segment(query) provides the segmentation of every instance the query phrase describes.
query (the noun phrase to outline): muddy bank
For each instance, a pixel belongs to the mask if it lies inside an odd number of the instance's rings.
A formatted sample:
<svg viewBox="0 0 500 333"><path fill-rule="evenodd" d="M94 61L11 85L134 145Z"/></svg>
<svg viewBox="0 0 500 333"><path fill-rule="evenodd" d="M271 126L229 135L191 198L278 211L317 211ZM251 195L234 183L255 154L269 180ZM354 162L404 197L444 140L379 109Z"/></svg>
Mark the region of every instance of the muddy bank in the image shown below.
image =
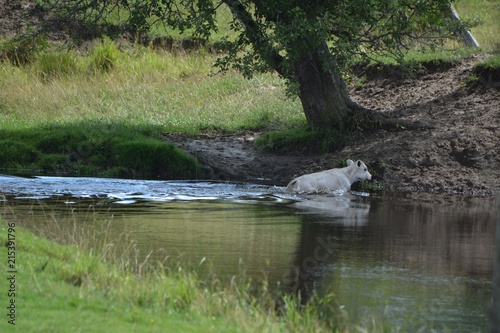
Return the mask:
<svg viewBox="0 0 500 333"><path fill-rule="evenodd" d="M342 158L361 159L371 166L376 179L382 181L386 189L470 195L493 195L500 190L500 90L494 82L500 82L500 78L491 75L488 82L481 79L475 84L468 83L468 76L474 73L473 65L483 56L477 56L458 63L422 73L415 79L395 79L385 75L373 75L363 87L351 89L352 98L363 106L379 110L389 116L398 119L424 122L433 126L420 130L381 131L363 135L340 151L327 154L276 154L256 149L252 143L259 133L248 133L226 136L215 136L205 135L190 137L168 134L164 137L196 157L211 168L210 177L214 179L253 181L262 181L283 185L295 176L331 168L337 165Z"/></svg>

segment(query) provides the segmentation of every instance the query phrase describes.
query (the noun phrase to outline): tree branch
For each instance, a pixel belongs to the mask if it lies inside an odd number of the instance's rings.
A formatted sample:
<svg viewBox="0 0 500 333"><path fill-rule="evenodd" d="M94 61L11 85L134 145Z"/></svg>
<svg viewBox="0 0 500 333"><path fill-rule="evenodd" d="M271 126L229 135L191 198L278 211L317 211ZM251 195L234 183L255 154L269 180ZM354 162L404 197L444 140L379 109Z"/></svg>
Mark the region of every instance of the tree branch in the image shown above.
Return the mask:
<svg viewBox="0 0 500 333"><path fill-rule="evenodd" d="M229 7L235 19L239 21L244 28L246 36L255 49L263 59L265 59L269 64L275 70L281 75L285 77L290 77L290 73L282 66L284 59L272 46L250 13L239 0L222 0Z"/></svg>

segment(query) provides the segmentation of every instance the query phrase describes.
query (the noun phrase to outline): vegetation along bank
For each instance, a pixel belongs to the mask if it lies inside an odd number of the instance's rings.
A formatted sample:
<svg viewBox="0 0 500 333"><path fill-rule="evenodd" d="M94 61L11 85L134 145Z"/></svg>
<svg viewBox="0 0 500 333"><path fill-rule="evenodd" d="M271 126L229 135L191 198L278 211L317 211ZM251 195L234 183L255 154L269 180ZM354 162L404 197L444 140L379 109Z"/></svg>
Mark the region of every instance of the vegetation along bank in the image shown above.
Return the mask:
<svg viewBox="0 0 500 333"><path fill-rule="evenodd" d="M381 116L367 123L363 115L351 119L343 130L316 128L304 113L302 99L287 96L295 91L287 76L257 72L248 80L234 68L228 67L223 75L212 65L225 55L224 33L229 30L233 39L238 37L239 30L230 30L231 12L217 8L218 30L207 39L185 39L194 31L190 30L181 35L178 28L138 30L133 35L119 22L107 21L111 25L96 25L97 30L74 29L61 23L58 8L25 1L21 7L4 1L0 7L11 15L2 15L2 71L0 75L2 123L0 131L0 168L9 173L85 175L161 179L217 179L248 180L263 178L270 182L281 184L302 173L338 166L347 158L363 158L375 172L374 188L380 188L468 194L490 194L498 189L498 116L498 67L496 21L481 12L481 24L471 29L483 47L479 53L464 50L454 42L445 42L446 52L411 52L399 63L382 55L374 55L347 66L342 75L350 98L359 106ZM463 18L471 18L478 9L459 1L455 5ZM196 156L205 166L164 140L173 142ZM87 21L79 17L76 23L85 25Z"/></svg>

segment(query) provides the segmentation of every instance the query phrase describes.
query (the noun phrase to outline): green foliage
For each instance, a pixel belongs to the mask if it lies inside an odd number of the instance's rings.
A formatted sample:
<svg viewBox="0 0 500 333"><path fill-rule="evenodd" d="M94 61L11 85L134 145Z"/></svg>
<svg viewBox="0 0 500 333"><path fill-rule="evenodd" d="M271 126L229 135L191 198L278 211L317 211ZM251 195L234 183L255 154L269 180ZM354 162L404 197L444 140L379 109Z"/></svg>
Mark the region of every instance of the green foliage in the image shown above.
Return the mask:
<svg viewBox="0 0 500 333"><path fill-rule="evenodd" d="M171 144L152 139L143 139L141 140L124 142L117 145L113 150L113 158L119 166L125 167L137 177L137 173L143 173L151 178L168 179L196 178L199 174L200 168L195 159L184 153Z"/></svg>
<svg viewBox="0 0 500 333"><path fill-rule="evenodd" d="M181 32L189 30L192 34L207 40L214 34L220 34L217 20L225 20L221 7L228 7L234 18L223 33L227 36L220 43L228 53L222 56L217 63L223 71L235 67L247 76L263 71L276 71L293 83L294 64L301 58L319 49L327 42L338 66L349 63L353 56L371 57L376 54L390 55L396 59L401 59L404 51L417 43L424 43L434 46L441 41L443 36L451 37L460 33L468 24L455 22L449 18L449 0L429 0L395 1L365 0L305 3L300 1L248 1L228 0L217 3L205 0L178 0L174 2L158 2L125 0L118 2L87 0L72 0L63 2L44 0L46 7L64 13L66 17L104 23L115 20L116 12L122 12L121 27L135 31L149 31L159 22Z"/></svg>
<svg viewBox="0 0 500 333"><path fill-rule="evenodd" d="M42 79L49 80L58 77L65 77L75 73L81 71L81 67L79 65L77 61L77 57L74 51L68 51L65 50L61 51L57 51L43 52L39 54L36 60L35 65L36 69L39 73Z"/></svg>
<svg viewBox="0 0 500 333"><path fill-rule="evenodd" d="M6 129L0 130L0 168L23 170L23 172L55 174L68 174L84 176L105 176L162 179L195 179L203 176L200 165L195 159L172 145L161 140L158 133L158 129L153 126L144 128L129 126L118 123L99 123L90 121L57 125L46 125L34 128L14 129Z"/></svg>
<svg viewBox="0 0 500 333"><path fill-rule="evenodd" d="M351 136L347 133L342 133L335 130L325 131L312 130L308 128L297 128L295 129L291 129L279 131L271 131L265 133L255 140L255 145L260 148L278 153L325 153L337 151L349 141Z"/></svg>
<svg viewBox="0 0 500 333"><path fill-rule="evenodd" d="M476 64L476 67L480 67L485 69L494 70L499 70L500 68L500 55L493 55L482 61Z"/></svg>
<svg viewBox="0 0 500 333"><path fill-rule="evenodd" d="M379 180L373 180L369 182L361 182L359 186L359 189L355 187L351 188L354 190L357 190L365 192L371 192L382 191L384 188L384 183Z"/></svg>
<svg viewBox="0 0 500 333"><path fill-rule="evenodd" d="M469 75L465 76L464 82L469 85L475 84L477 83L479 79L478 75L474 74L467 74Z"/></svg>
<svg viewBox="0 0 500 333"><path fill-rule="evenodd" d="M49 46L42 34L34 35L29 35L21 34L13 38L0 42L0 59L4 58L8 60L13 64L17 66L25 65L33 62L36 58L39 52L44 50Z"/></svg>
<svg viewBox="0 0 500 333"><path fill-rule="evenodd" d="M34 147L28 144L22 142L18 140L13 140L13 138L8 136L4 137L0 141L0 164L4 167L8 167L13 168L26 165L29 165L37 160L38 160L40 154Z"/></svg>
<svg viewBox="0 0 500 333"><path fill-rule="evenodd" d="M107 72L111 70L115 65L117 61L120 57L121 52L120 51L112 40L106 37L101 41L95 45L92 51L90 60L91 62L91 67L94 71L101 72Z"/></svg>
<svg viewBox="0 0 500 333"><path fill-rule="evenodd" d="M241 32L236 41L228 42L233 50L239 50L245 52L231 52L218 63L226 69L230 64L248 74L260 70L276 70L285 77L293 81L293 66L299 58L306 56L315 50L321 49L321 46L326 40L335 59L334 65L342 66L357 57L372 57L377 54L391 57L399 61L406 50L417 43L424 43L433 46L439 44L442 39L433 39L429 36L451 36L457 33L458 28L452 20L448 19L449 7L448 1L373 1L357 0L359 1L317 2L313 5L295 1L259 1L253 5L235 1L226 1L234 11L244 15L239 16L240 22L235 22L232 28ZM251 43L252 49L246 49Z"/></svg>

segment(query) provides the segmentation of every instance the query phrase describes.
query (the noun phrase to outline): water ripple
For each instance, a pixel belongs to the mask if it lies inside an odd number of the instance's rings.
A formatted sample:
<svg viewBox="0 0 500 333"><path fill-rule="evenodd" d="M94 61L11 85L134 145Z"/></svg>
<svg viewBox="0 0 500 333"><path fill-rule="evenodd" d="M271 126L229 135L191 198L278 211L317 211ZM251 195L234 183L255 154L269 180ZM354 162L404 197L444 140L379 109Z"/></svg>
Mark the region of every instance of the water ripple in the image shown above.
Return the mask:
<svg viewBox="0 0 500 333"><path fill-rule="evenodd" d="M285 202L295 201L299 199L293 195L285 193L283 187L241 183L233 183L206 181L163 181L76 177L38 177L26 178L0 175L0 192L7 196L20 200L39 200L57 197L71 197L80 199L93 198L105 198L116 204L131 204L141 201L153 201L160 202L206 200L223 200L238 201L250 203L254 201Z"/></svg>

